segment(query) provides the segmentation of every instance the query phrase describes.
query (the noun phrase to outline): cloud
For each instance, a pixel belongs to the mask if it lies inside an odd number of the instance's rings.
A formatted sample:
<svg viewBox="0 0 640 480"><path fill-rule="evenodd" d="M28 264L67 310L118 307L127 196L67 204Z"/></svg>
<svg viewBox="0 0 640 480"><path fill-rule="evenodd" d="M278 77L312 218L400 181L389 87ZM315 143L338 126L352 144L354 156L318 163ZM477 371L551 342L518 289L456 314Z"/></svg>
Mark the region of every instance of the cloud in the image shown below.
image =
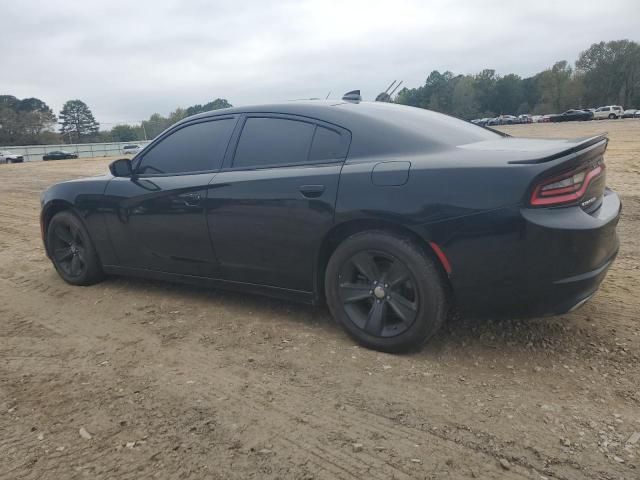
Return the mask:
<svg viewBox="0 0 640 480"><path fill-rule="evenodd" d="M406 86L419 86L433 69L473 74L484 68L493 68L502 73L533 74L564 58L573 62L580 52L596 41L639 37L640 4L635 0L537 2L491 1L319 1L190 1L112 0L108 2L59 0L52 2L25 0L0 5L3 29L0 53L0 93L40 97L58 112L66 100L79 97L90 106L105 128L116 122L134 122L157 112L165 114L177 107L206 102L220 96L237 105L324 96L331 90L333 98L358 87L369 100L394 79L403 79Z"/></svg>

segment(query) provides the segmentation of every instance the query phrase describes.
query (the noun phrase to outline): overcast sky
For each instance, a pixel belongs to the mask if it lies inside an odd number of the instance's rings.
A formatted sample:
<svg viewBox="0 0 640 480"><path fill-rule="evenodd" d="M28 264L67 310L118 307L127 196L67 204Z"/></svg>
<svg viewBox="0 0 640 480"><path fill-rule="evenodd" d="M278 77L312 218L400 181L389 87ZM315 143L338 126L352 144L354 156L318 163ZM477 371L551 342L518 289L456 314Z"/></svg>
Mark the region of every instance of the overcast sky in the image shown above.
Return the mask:
<svg viewBox="0 0 640 480"><path fill-rule="evenodd" d="M139 121L156 112L166 115L173 109L222 97L237 105L326 96L330 90L335 98L352 89L360 88L365 99L372 99L394 79L402 79L407 87L421 86L431 70L476 73L484 68L494 68L499 74L514 73L527 77L565 58L573 64L579 53L597 41L623 39L640 40L640 0L488 1L426 1L394 0L382 1L312 0L306 1L122 0L0 0L0 94L42 98L57 114L66 100L78 98L86 102L106 129L114 123Z"/></svg>

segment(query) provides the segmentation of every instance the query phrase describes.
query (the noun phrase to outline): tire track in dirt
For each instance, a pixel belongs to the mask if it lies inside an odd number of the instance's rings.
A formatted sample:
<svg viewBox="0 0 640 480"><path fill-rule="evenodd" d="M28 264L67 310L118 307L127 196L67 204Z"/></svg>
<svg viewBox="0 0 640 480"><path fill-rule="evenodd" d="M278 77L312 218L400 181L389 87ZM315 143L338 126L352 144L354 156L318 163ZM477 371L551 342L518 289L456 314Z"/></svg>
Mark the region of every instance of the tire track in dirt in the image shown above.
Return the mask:
<svg viewBox="0 0 640 480"><path fill-rule="evenodd" d="M496 460L505 456L526 469L548 474L553 474L558 478L566 478L558 472L538 466L533 462L508 453L509 447L503 442L494 442L498 447L492 451L480 446L474 441L460 442L453 436L431 431L422 431L400 426L392 419L381 416L374 412L351 411L348 434L365 437L376 433L392 437L394 444L403 444L406 449L414 442L429 443L433 436L491 457ZM285 425L295 424L296 418L285 411L260 401L269 393L270 389L279 389L281 385L275 385L268 388L262 385L258 376L251 373L247 376L247 369L242 369L242 375L218 375L215 370L206 377L215 380L214 384L228 386L221 392L233 399L233 404L243 406L234 413L240 418L245 410L253 408L260 403L262 410L253 418L258 421L267 410L271 416L276 410L280 416L280 422ZM300 446L301 450L323 458L326 462L349 466L356 471L369 468L385 471L385 465L376 462L376 457L363 462L361 454L357 456L345 454L343 449L326 450L324 445L311 440L308 447ZM343 418L333 418L334 412L323 409L321 422L317 413L306 416L314 419L305 438L313 438L313 431L332 429L339 431L344 429ZM303 411L305 407L312 403L312 398L305 395L303 389L290 396L300 401L288 401L288 409L295 411ZM194 352L192 347L187 360L188 365L206 364L211 355L207 352ZM38 287L41 283L23 276L12 275L8 277L15 281L15 286L29 285ZM252 386L251 391L257 391L248 397L237 396L233 389L245 384L249 379ZM564 465L565 460L543 455L539 460L544 465ZM398 471L385 473L411 475L399 469L397 465L392 464L387 466ZM83 309L90 308L86 303L87 298L79 296L80 303ZM283 442L297 442L284 435ZM74 329L63 333L70 335L79 333ZM92 329L84 333L88 335L97 333ZM112 330L114 325L106 330Z"/></svg>
<svg viewBox="0 0 640 480"><path fill-rule="evenodd" d="M281 433L275 437L274 442L283 439L282 450L290 449L293 443L304 456L319 457L330 464L342 466L346 473L358 478L362 471L367 471L370 477L384 480L392 476L398 478L412 478L413 474L405 472L397 465L391 465L366 452L357 455L346 452L344 447L334 448L314 438L314 433L328 428L352 436L366 436L380 432L380 425L371 426L365 422L360 426L360 419L356 418L350 422L350 428L345 432L343 419L334 419L331 411L323 411L322 420L315 414L315 421L302 426L297 422L297 416L291 411L298 411L313 403L311 398L302 397L302 401L286 405L290 410L284 410L264 402L265 390L260 389L254 393L254 388L245 389L246 396L236 394L235 390L246 384L247 380L238 376L218 373L214 368L209 370L205 380L216 385L216 395L222 394L233 400L227 408L235 413L236 418L246 417L246 411L255 411L251 418L257 423L269 413L270 423L286 426L278 428ZM76 335L81 332L85 335L97 334L93 327L89 326L87 332L82 328L65 329L63 325L57 324L56 329L61 336ZM207 364L212 356L207 352L198 352L197 357L192 350L188 356L188 364ZM396 431L387 431L388 435L393 433L395 442L404 443L407 449L412 447L411 441L419 442L419 435L413 440L398 435ZM287 434L290 425L295 425L296 435L290 439ZM438 446L444 455L451 448L446 446ZM257 376L249 382L259 386L260 380ZM209 393L209 402L214 403L213 395ZM282 388L281 384L270 388ZM76 308L88 306L79 304ZM114 324L108 329L113 331ZM304 444L300 438L305 438ZM204 391L203 396L208 397Z"/></svg>

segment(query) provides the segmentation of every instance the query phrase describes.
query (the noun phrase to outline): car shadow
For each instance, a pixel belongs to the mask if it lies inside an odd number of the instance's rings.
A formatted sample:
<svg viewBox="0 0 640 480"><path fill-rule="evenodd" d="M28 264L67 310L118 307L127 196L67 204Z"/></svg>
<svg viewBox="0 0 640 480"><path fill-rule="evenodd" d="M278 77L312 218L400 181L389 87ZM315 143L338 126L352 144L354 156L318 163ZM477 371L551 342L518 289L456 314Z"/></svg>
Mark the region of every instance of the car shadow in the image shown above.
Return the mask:
<svg viewBox="0 0 640 480"><path fill-rule="evenodd" d="M590 328L588 304L578 312L561 316L526 319L475 319L452 315L436 335L421 348L402 355L414 358L437 359L443 355L480 355L488 357L527 353L535 356L555 354L561 356L578 348L595 350L594 333ZM305 325L311 325L325 332L331 339L342 338L345 346L352 346L353 342L333 319L326 306L312 306L274 298L225 290L166 282L157 280L126 277L110 277L106 284L114 288L125 288L136 297L156 291L166 292L166 297L199 304L213 301L239 313L259 313L260 321L269 322L272 316L274 321L282 321Z"/></svg>

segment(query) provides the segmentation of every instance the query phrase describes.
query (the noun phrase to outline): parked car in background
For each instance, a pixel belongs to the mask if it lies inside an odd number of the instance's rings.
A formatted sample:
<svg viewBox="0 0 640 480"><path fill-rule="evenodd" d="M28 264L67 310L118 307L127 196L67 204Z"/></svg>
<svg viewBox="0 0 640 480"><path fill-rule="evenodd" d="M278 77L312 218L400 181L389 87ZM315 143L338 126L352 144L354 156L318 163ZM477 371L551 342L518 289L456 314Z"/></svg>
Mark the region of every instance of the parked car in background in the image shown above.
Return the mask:
<svg viewBox="0 0 640 480"><path fill-rule="evenodd" d="M532 117L532 121L535 123L539 123L542 122L544 116L542 115L533 115Z"/></svg>
<svg viewBox="0 0 640 480"><path fill-rule="evenodd" d="M70 152L64 151L52 151L47 153L43 157L43 161L53 160L74 159L78 159L78 155Z"/></svg>
<svg viewBox="0 0 640 480"><path fill-rule="evenodd" d="M640 110L632 109L627 109L629 110L625 110L622 115L622 118L636 118L640 117Z"/></svg>
<svg viewBox="0 0 640 480"><path fill-rule="evenodd" d="M621 117L623 113L623 108L620 106L605 106L597 109L594 113L594 119L616 119Z"/></svg>
<svg viewBox="0 0 640 480"><path fill-rule="evenodd" d="M24 158L23 156L19 154L15 154L7 151L0 151L0 164L18 163L22 163L24 162Z"/></svg>
<svg viewBox="0 0 640 480"><path fill-rule="evenodd" d="M550 115L550 121L553 122L578 121L585 121L594 119L594 115L592 112L584 110L571 109L566 111L561 114L555 115Z"/></svg>
<svg viewBox="0 0 640 480"><path fill-rule="evenodd" d="M527 114L522 114L518 116L519 123L527 124L528 123L533 123L533 119L531 115Z"/></svg>
<svg viewBox="0 0 640 480"><path fill-rule="evenodd" d="M487 126L487 122L491 119L486 117L484 118L471 120L471 123L481 126Z"/></svg>
<svg viewBox="0 0 640 480"><path fill-rule="evenodd" d="M502 115L498 117L499 123L499 125L508 125L520 123L520 121L517 116L509 115Z"/></svg>
<svg viewBox="0 0 640 480"><path fill-rule="evenodd" d="M131 145L125 145L122 149L122 153L126 155L134 155L140 152L143 148L138 145L133 144Z"/></svg>
<svg viewBox="0 0 640 480"><path fill-rule="evenodd" d="M606 187L604 156L608 141L603 135L571 140L516 138L427 110L382 102L308 101L215 110L187 118L162 133L134 159L122 158L110 164L110 174L55 184L41 195L41 230L47 254L60 276L71 285L87 285L99 282L107 274L134 275L265 294L317 304L326 303L334 317L352 337L367 347L396 352L420 345L438 330L454 306L461 314L535 316L567 313L593 297L619 250L616 229L621 207L619 196Z"/></svg>

